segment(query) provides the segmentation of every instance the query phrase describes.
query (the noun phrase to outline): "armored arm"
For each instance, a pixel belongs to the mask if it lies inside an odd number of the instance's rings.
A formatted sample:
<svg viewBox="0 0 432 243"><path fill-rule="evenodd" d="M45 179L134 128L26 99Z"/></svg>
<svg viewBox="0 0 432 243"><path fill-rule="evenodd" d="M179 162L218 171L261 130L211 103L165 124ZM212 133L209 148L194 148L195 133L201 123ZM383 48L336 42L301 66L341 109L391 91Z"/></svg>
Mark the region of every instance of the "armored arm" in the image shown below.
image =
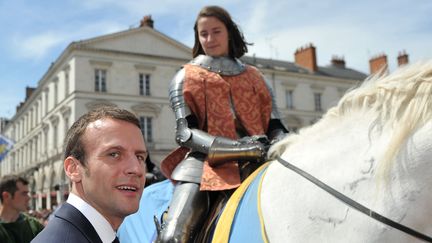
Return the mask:
<svg viewBox="0 0 432 243"><path fill-rule="evenodd" d="M217 165L227 161L237 160L256 161L260 161L265 158L266 152L263 145L258 141L238 141L222 137L215 137L199 129L197 124L196 117L192 114L190 109L184 100L183 91L183 86L185 74L184 69L181 69L171 82L169 94L171 106L175 114L176 120L176 141L179 145L190 148L193 151L200 152L208 155L208 160L211 165Z"/></svg>

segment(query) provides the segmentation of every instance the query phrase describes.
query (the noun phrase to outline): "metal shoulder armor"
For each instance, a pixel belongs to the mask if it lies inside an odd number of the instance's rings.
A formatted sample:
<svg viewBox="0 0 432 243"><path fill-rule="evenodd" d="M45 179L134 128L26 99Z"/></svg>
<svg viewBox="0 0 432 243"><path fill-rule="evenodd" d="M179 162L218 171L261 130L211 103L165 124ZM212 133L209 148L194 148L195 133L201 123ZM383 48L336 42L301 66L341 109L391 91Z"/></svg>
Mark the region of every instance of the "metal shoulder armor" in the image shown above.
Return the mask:
<svg viewBox="0 0 432 243"><path fill-rule="evenodd" d="M191 114L191 112L184 100L183 91L183 87L185 76L185 69L183 68L176 73L170 84L169 91L169 96L171 107L173 110L175 114L176 120L180 118L186 118L187 116Z"/></svg>

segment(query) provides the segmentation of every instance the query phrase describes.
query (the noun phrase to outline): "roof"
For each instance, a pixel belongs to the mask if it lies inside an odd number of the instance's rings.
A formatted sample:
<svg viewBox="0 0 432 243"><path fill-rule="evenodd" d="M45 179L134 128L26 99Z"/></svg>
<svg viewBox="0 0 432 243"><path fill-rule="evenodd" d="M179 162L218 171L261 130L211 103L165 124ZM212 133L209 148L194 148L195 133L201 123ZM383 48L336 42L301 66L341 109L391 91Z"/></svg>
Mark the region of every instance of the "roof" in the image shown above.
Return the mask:
<svg viewBox="0 0 432 243"><path fill-rule="evenodd" d="M274 69L275 70L290 72L314 75L339 78L357 80L364 80L368 75L359 71L349 68L330 65L325 67L319 66L317 72L311 72L307 69L300 66L292 62L277 60L245 56L240 59L243 61L258 68Z"/></svg>

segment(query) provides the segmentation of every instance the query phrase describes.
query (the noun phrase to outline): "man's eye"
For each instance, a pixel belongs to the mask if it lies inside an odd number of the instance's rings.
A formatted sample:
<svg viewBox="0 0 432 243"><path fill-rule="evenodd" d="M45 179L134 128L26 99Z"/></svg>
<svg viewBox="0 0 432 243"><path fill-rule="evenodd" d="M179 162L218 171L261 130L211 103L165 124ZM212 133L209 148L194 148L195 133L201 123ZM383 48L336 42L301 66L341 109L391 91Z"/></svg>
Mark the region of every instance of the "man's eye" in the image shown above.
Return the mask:
<svg viewBox="0 0 432 243"><path fill-rule="evenodd" d="M146 157L139 155L137 155L137 158L141 161L145 162L146 161Z"/></svg>
<svg viewBox="0 0 432 243"><path fill-rule="evenodd" d="M119 153L117 152L113 152L108 155L112 157L115 158L119 157Z"/></svg>

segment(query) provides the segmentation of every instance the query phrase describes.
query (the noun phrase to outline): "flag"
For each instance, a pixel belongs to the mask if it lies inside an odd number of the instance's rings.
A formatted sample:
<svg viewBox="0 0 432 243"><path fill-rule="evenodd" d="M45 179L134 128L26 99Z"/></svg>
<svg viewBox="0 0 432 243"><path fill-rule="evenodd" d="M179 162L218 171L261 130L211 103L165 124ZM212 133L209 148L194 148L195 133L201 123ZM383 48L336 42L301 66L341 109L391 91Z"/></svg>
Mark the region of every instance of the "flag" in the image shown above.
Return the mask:
<svg viewBox="0 0 432 243"><path fill-rule="evenodd" d="M0 134L0 162L2 161L7 154L12 148L13 146L13 142L4 136Z"/></svg>

